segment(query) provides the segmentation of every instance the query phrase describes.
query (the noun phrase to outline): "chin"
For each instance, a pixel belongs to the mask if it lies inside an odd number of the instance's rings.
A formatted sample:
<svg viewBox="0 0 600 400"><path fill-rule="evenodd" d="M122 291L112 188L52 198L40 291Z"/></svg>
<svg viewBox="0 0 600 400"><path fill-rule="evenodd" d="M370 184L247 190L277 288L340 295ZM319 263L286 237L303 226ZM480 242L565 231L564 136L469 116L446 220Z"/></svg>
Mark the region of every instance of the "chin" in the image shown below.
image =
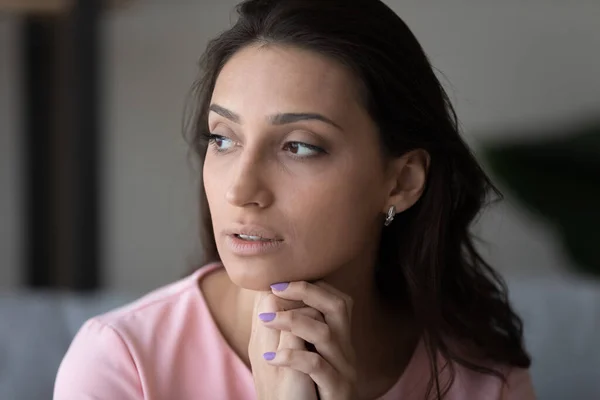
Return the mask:
<svg viewBox="0 0 600 400"><path fill-rule="evenodd" d="M237 259L234 257L225 257L222 261L224 266L231 281L237 286L246 289L256 291L270 291L272 284L291 281L292 277L281 268L281 264L268 260L260 259L255 257L244 259Z"/></svg>

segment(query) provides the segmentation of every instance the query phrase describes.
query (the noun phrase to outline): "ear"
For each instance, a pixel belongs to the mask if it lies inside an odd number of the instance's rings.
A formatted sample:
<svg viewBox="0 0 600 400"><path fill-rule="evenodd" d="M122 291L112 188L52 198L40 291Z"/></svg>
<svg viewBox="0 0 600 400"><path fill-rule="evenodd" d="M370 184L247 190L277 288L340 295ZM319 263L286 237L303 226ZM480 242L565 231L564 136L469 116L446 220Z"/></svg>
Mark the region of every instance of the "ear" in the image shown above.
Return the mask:
<svg viewBox="0 0 600 400"><path fill-rule="evenodd" d="M391 160L388 167L389 185L388 197L384 207L383 213L387 213L389 207L393 205L398 213L406 210L413 206L420 198L425 188L430 162L430 156L428 152L422 149L415 149L405 154L401 157Z"/></svg>

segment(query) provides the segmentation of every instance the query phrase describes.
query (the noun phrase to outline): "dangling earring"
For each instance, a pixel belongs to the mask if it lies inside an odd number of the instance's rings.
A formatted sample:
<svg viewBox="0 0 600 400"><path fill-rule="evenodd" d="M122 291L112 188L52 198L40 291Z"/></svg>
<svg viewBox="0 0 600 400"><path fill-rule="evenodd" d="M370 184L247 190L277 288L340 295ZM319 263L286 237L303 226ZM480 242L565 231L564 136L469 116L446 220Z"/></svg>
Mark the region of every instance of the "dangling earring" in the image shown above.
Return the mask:
<svg viewBox="0 0 600 400"><path fill-rule="evenodd" d="M389 226L394 219L396 213L396 209L395 206L392 205L388 210L386 218L384 224L384 226Z"/></svg>

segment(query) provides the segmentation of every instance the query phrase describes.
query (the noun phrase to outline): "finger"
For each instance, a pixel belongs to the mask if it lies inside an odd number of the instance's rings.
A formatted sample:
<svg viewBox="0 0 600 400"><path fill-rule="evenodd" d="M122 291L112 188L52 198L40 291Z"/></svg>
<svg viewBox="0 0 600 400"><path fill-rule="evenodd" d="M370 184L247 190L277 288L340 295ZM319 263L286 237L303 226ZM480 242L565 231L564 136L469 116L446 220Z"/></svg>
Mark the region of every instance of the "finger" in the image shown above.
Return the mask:
<svg viewBox="0 0 600 400"><path fill-rule="evenodd" d="M279 346L284 346L287 348L301 350L305 349L305 341L290 332L281 332L277 330L270 329L261 323L258 315L266 313L272 313L294 306L268 292L259 294L255 300L254 314L252 332L249 347L249 351L252 368L258 367L254 364L260 360L263 362L271 357L270 355L275 354L274 350L279 351ZM287 377L298 382L305 382L306 387L312 388L313 382L309 376L297 370L290 370ZM275 368L276 366L270 365Z"/></svg>
<svg viewBox="0 0 600 400"><path fill-rule="evenodd" d="M352 312L354 303L353 298L326 282L321 280L314 283L316 285L334 294L343 299L346 304L346 306L348 313L348 319L351 323L352 317Z"/></svg>
<svg viewBox="0 0 600 400"><path fill-rule="evenodd" d="M306 348L306 341L288 330L283 330L279 329L280 333L280 339L277 351L285 348L305 350ZM314 309L308 307L304 307L290 311L280 311L276 313L266 315L262 314L258 316L265 322L265 327L272 329L277 329L277 328L268 325L268 321L271 320L276 319L276 315L281 314L285 314L295 312L311 318L319 319L323 322L324 320L322 315Z"/></svg>
<svg viewBox="0 0 600 400"><path fill-rule="evenodd" d="M303 339L288 330L284 330L278 329L280 332L279 346L277 347L277 351L286 348L304 350L307 348L307 342ZM274 318L277 314L295 312L305 315L312 318L318 318L322 321L324 321L322 314L314 309L307 307L302 308L291 311L280 311L280 312L267 315L261 314L259 317L265 322ZM266 324L265 327L272 329L277 329Z"/></svg>
<svg viewBox="0 0 600 400"><path fill-rule="evenodd" d="M280 332L280 342L276 352L269 351L263 355L264 359L268 359L279 352L285 349L301 351L306 349L306 342L292 333L283 331L284 332ZM315 389L314 388L314 383L311 377L301 371L290 369L286 373L285 377L308 389L311 394L309 398L314 398ZM268 367L277 368L283 368L268 363L268 361L262 361L266 362Z"/></svg>
<svg viewBox="0 0 600 400"><path fill-rule="evenodd" d="M276 351L279 351L284 349L288 349L305 350L305 341L301 338L291 332L287 331L281 331L280 334L279 344Z"/></svg>
<svg viewBox="0 0 600 400"><path fill-rule="evenodd" d="M263 313L259 314L259 318L264 322L269 322L275 320L276 318L280 320L281 318L288 319L293 318L293 314L303 315L308 318L311 318L318 321L325 322L324 317L320 312L313 308L309 307L303 307L297 309L286 311L280 311L273 313Z"/></svg>
<svg viewBox="0 0 600 400"><path fill-rule="evenodd" d="M248 350L249 350L250 359L255 360L263 357L263 354L277 348L279 344L280 336L279 332L273 329L269 329L255 316L252 321L252 325L251 336ZM260 292L255 296L254 311L254 315L258 315L266 313L274 313L279 310L278 303L278 299L269 292Z"/></svg>
<svg viewBox="0 0 600 400"><path fill-rule="evenodd" d="M316 351L338 371L345 376L351 375L353 371L351 363L340 346L337 340L334 338L330 328L323 320L321 313L311 308L305 308L297 310L280 312L273 315L268 315L269 318L262 318L265 326L282 331L282 334L290 332L294 336L314 345ZM279 349L287 348L280 342Z"/></svg>
<svg viewBox="0 0 600 400"><path fill-rule="evenodd" d="M289 311L280 312L281 314L286 313L293 313L300 314L313 319L321 322L325 322L323 314L321 313L317 310L311 307L304 307Z"/></svg>
<svg viewBox="0 0 600 400"><path fill-rule="evenodd" d="M305 341L292 334L284 335L282 344L281 331L270 329L260 322L261 316L268 315L273 315L278 312L296 309L299 307L304 307L304 302L282 299L269 292L260 292L255 299L255 305L254 314L249 352L252 351L252 358L257 359L256 357L263 357L265 353L272 352L282 346L301 349L305 349Z"/></svg>
<svg viewBox="0 0 600 400"><path fill-rule="evenodd" d="M273 359L267 362L272 365L290 368L310 376L313 381L317 384L321 398L324 399L333 398L335 393L336 398L347 398L346 395L350 393L351 385L353 381L341 378L332 365L327 362L321 355L304 350L286 349L279 350Z"/></svg>
<svg viewBox="0 0 600 400"><path fill-rule="evenodd" d="M350 332L350 310L352 306L350 298L345 295L341 296L321 286L303 281L290 282L288 285L282 284L273 285L273 294L281 298L289 300L301 301L307 305L321 312L335 337L342 342L345 348L351 347Z"/></svg>

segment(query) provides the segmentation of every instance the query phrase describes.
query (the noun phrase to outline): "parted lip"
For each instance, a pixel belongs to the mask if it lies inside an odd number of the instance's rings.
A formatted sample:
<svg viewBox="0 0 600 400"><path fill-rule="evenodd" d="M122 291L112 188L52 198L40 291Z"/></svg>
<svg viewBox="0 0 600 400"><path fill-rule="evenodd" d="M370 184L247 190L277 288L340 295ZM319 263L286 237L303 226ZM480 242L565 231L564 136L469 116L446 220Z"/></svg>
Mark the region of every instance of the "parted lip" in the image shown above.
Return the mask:
<svg viewBox="0 0 600 400"><path fill-rule="evenodd" d="M224 230L223 233L228 236L242 235L253 236L257 236L267 240L283 241L282 237L272 230L266 227L256 224L236 224Z"/></svg>

